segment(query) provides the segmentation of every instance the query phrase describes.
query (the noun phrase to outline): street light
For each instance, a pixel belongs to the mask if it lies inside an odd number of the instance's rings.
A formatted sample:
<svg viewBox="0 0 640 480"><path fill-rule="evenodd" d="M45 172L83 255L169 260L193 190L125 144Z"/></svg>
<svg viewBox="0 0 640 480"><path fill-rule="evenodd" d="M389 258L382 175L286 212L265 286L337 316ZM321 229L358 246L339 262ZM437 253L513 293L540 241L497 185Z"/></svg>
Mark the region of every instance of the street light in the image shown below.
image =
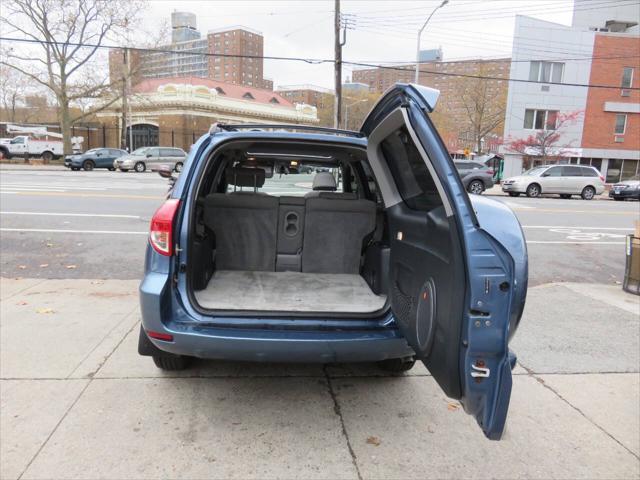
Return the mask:
<svg viewBox="0 0 640 480"><path fill-rule="evenodd" d="M349 130L348 129L348 111L349 107L355 105L359 103L365 102L369 99L361 99L345 106L345 120L344 125L345 123L345 129Z"/></svg>
<svg viewBox="0 0 640 480"><path fill-rule="evenodd" d="M420 45L421 35L428 23L431 18L438 9L444 7L450 0L443 0L439 6L435 7L423 25L418 32L417 43L416 59L415 76L414 83L418 84L419 80L419 69L420 49Z"/></svg>

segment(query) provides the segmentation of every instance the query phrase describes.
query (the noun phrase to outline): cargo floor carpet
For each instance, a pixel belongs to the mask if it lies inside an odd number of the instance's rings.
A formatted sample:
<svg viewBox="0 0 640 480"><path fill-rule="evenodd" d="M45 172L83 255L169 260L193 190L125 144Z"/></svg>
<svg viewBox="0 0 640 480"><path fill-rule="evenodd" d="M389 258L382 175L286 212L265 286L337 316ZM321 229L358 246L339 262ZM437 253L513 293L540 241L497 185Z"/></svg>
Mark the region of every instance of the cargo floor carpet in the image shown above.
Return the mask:
<svg viewBox="0 0 640 480"><path fill-rule="evenodd" d="M381 309L385 304L386 296L374 294L361 275L345 274L329 274L290 272L226 271L216 271L205 289L194 293L200 306L207 309L228 310L281 311L332 313L338 312L347 313L370 313Z"/></svg>

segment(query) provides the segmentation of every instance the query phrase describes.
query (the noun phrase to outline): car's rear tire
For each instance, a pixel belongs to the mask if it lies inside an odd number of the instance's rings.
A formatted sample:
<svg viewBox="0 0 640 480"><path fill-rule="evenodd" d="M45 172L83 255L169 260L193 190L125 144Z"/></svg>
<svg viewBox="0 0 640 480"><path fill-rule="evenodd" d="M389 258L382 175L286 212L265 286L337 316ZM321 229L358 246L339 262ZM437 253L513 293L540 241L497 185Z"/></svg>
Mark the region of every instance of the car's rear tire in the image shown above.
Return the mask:
<svg viewBox="0 0 640 480"><path fill-rule="evenodd" d="M93 170L95 166L94 162L90 160L85 160L87 161L83 162L83 169L86 171L91 171Z"/></svg>
<svg viewBox="0 0 640 480"><path fill-rule="evenodd" d="M183 163L181 162L177 162L174 167L174 171L178 173L181 172L183 165Z"/></svg>
<svg viewBox="0 0 640 480"><path fill-rule="evenodd" d="M582 191L581 195L582 199L587 200L592 200L596 193L594 188L590 186L586 186Z"/></svg>
<svg viewBox="0 0 640 480"><path fill-rule="evenodd" d="M570 194L560 194L560 198L565 199L570 199L572 195Z"/></svg>
<svg viewBox="0 0 640 480"><path fill-rule="evenodd" d="M412 356L408 358L402 358L388 359L381 361L377 362L378 367L383 370L392 373L401 373L406 372L412 369L416 362Z"/></svg>
<svg viewBox="0 0 640 480"><path fill-rule="evenodd" d="M509 196L514 197L518 197L520 196L520 192L508 192Z"/></svg>
<svg viewBox="0 0 640 480"><path fill-rule="evenodd" d="M134 166L134 170L139 173L145 172L146 168L146 166L144 162L137 162Z"/></svg>
<svg viewBox="0 0 640 480"><path fill-rule="evenodd" d="M476 194L478 195L482 194L485 189L484 187L484 183L482 181L478 180L472 180L467 187L467 191L472 194Z"/></svg>
<svg viewBox="0 0 640 480"><path fill-rule="evenodd" d="M535 183L531 183L527 188L526 193L527 197L534 198L536 198L540 196L541 192L540 186Z"/></svg>
<svg viewBox="0 0 640 480"><path fill-rule="evenodd" d="M54 156L52 152L48 151L44 151L41 156L41 157L44 161L48 163L49 162L52 160L53 160Z"/></svg>
<svg viewBox="0 0 640 480"><path fill-rule="evenodd" d="M190 357L178 355L168 353L164 353L161 355L153 355L152 357L155 364L160 369L169 371L184 370L188 365L191 359Z"/></svg>

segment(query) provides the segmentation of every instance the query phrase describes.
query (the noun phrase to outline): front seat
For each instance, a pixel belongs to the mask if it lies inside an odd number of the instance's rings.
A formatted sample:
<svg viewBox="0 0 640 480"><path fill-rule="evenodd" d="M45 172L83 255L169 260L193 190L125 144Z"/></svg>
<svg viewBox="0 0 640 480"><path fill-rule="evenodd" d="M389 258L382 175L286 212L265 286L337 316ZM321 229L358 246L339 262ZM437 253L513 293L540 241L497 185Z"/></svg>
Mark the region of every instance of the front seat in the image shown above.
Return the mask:
<svg viewBox="0 0 640 480"><path fill-rule="evenodd" d="M328 172L319 172L315 174L314 179L312 185L312 191L307 193L304 197L317 197L323 192L336 192L337 186L334 176Z"/></svg>

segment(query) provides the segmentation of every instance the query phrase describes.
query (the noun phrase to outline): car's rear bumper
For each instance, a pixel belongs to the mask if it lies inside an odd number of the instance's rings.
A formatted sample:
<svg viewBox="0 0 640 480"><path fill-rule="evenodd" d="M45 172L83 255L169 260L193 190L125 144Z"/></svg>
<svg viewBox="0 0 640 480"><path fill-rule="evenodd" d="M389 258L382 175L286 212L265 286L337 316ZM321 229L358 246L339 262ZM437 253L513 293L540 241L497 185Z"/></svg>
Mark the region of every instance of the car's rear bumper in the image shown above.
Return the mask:
<svg viewBox="0 0 640 480"><path fill-rule="evenodd" d="M632 198L639 199L640 197L640 193L638 190L632 189L624 189L617 192L611 189L609 192L609 197L612 198Z"/></svg>
<svg viewBox="0 0 640 480"><path fill-rule="evenodd" d="M372 320L370 329L298 329L293 328L281 329L224 327L208 324L185 316L185 310L176 311L176 303L165 274L148 272L140 286L142 324L145 331L152 331L171 335L174 341L164 341L150 338L151 342L162 351L201 358L240 361L295 362L366 362L410 356L413 352L400 332L394 327L380 327L378 322Z"/></svg>

